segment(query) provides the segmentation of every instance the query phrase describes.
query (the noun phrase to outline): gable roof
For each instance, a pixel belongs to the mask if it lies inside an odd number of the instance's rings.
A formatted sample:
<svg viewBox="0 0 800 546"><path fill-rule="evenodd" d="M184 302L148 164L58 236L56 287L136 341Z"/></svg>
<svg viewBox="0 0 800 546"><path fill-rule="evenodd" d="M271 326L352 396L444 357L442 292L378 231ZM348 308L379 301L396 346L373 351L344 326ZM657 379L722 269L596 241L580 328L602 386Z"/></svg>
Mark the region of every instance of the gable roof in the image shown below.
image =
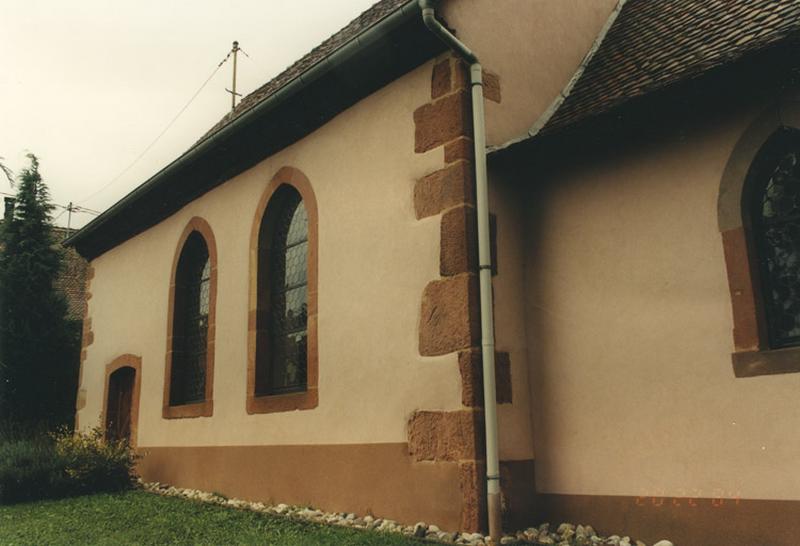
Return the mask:
<svg viewBox="0 0 800 546"><path fill-rule="evenodd" d="M240 104L183 154L94 219L65 242L90 260L151 227L210 190L302 138L360 100L442 52L445 47L423 24L417 0L381 0L350 23L270 81L243 99Z"/></svg>
<svg viewBox="0 0 800 546"><path fill-rule="evenodd" d="M763 50L788 38L797 36L800 29L800 3L796 0L622 0L611 20L612 24L583 62L576 76L548 110L534 125L524 139L555 133L591 117L608 112L632 100L666 88L673 84L699 77L716 68L731 64L746 56Z"/></svg>

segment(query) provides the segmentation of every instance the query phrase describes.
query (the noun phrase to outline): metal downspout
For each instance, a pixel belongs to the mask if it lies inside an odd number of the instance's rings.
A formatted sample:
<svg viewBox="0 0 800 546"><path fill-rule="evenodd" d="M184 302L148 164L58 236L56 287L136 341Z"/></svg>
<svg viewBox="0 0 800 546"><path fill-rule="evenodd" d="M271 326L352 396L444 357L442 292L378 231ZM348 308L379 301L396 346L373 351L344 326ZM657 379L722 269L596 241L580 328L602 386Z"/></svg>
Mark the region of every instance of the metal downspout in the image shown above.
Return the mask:
<svg viewBox="0 0 800 546"><path fill-rule="evenodd" d="M435 17L434 0L419 0L424 25L470 65L470 79L473 121L478 239L482 355L487 481L487 500L489 533L495 543L499 543L502 532L500 492L500 482L495 375L495 352L491 262L485 132L482 68L476 55L443 26Z"/></svg>

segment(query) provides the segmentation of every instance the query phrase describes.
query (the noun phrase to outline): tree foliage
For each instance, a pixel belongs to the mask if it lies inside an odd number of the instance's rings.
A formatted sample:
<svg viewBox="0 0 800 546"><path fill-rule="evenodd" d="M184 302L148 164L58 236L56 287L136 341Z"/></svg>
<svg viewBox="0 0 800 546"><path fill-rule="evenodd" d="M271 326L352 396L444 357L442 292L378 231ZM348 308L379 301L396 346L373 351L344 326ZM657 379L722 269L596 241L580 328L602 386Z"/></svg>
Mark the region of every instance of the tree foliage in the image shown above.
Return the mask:
<svg viewBox="0 0 800 546"><path fill-rule="evenodd" d="M20 422L45 422L52 425L68 422L74 410L79 345L77 325L66 319L67 306L64 298L55 285L62 264L62 251L56 244L51 228L52 205L49 199L49 191L40 174L38 158L29 153L30 166L19 173L14 215L5 220L0 234L0 348L0 410L5 419Z"/></svg>

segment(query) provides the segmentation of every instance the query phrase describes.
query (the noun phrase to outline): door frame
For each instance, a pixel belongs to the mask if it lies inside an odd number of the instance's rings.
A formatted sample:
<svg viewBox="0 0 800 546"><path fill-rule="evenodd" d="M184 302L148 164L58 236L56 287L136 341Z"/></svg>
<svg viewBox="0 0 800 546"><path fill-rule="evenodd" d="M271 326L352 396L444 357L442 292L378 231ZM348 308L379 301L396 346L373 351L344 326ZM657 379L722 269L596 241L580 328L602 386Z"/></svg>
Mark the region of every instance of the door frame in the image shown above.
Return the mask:
<svg viewBox="0 0 800 546"><path fill-rule="evenodd" d="M137 440L141 375L141 357L133 354L124 354L117 357L106 365L105 370L104 383L103 406L100 418L100 423L102 427L106 426L108 398L110 385L110 377L113 373L121 368L128 367L134 369L134 375L133 390L131 399L130 434L130 445L136 448Z"/></svg>

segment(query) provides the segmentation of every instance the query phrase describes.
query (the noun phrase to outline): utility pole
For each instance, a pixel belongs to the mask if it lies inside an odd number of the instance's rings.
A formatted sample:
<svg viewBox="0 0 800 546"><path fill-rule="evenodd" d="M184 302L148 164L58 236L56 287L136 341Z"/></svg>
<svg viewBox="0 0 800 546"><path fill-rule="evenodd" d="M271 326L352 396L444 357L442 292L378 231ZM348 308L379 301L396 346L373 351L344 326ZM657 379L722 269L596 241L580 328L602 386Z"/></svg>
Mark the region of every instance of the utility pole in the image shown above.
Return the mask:
<svg viewBox="0 0 800 546"><path fill-rule="evenodd" d="M68 215L67 236L69 236L71 229L71 216L73 209L73 203L69 201L67 208Z"/></svg>
<svg viewBox="0 0 800 546"><path fill-rule="evenodd" d="M242 95L236 92L237 61L237 57L240 50L238 41L233 41L231 53L233 54L233 68L232 85L232 89L226 89L231 95L232 102L231 109L233 111L236 105L236 97Z"/></svg>

